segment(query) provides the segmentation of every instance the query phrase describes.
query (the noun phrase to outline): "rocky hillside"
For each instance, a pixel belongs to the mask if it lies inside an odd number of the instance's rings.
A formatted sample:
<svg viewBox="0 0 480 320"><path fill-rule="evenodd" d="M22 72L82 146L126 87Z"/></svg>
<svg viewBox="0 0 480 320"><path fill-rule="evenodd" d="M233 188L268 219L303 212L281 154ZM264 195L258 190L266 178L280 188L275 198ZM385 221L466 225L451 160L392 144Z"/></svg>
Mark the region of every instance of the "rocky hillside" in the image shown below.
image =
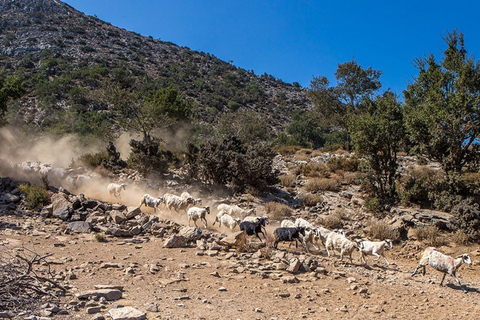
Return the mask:
<svg viewBox="0 0 480 320"><path fill-rule="evenodd" d="M281 130L289 123L291 114L294 110L310 108L304 89L297 85L288 84L270 75L257 76L251 71L240 68L216 58L213 54L198 52L170 43L143 36L111 25L95 17L88 16L57 0L0 0L0 10L2 17L0 24L0 68L7 74L17 73L24 77L28 91L27 98L23 99L21 111L26 122L32 121L32 113L40 113L46 109L68 109L73 106L85 110L97 110L102 107L97 99L87 93L111 82L136 89L141 85L162 88L172 84L198 104L200 117L209 122L214 122L219 114L240 109L254 110L267 118L272 128ZM45 122L36 121L39 126Z"/></svg>

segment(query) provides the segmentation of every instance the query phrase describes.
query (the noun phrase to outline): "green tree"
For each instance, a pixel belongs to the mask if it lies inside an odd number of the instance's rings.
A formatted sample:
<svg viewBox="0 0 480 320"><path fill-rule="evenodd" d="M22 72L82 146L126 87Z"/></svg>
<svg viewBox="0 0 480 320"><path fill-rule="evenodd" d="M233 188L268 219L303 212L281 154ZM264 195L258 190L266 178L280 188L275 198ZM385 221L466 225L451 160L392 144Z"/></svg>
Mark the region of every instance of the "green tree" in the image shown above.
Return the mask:
<svg viewBox="0 0 480 320"><path fill-rule="evenodd" d="M20 79L16 76L11 76L4 78L2 74L0 74L0 125L4 122L3 118L7 109L8 102L12 99L16 99L21 97L25 93L25 89L24 89Z"/></svg>
<svg viewBox="0 0 480 320"><path fill-rule="evenodd" d="M345 104L341 102L338 95L338 91L335 87L331 87L328 79L324 76L319 76L312 79L307 95L314 105L314 110L318 115L317 120L320 127L335 127L347 130L347 123L346 116L347 110Z"/></svg>
<svg viewBox="0 0 480 320"><path fill-rule="evenodd" d="M289 135L290 134L299 145L304 147L317 148L323 146L324 142L322 135L323 130L318 126L318 122L312 113L300 111L296 111L292 116L292 122L287 126L286 131Z"/></svg>
<svg viewBox="0 0 480 320"><path fill-rule="evenodd" d="M405 134L405 130L403 120L403 111L401 106L392 92L388 91L382 95L374 99L365 99L365 112L350 118L349 127L353 145L357 153L367 158L370 170L371 184L376 195L385 203L390 202L396 198L395 180L398 166L397 161L397 155L400 150Z"/></svg>
<svg viewBox="0 0 480 320"><path fill-rule="evenodd" d="M219 135L225 137L236 136L243 142L265 141L269 139L271 134L267 120L254 111L249 110L245 111L240 111L221 114L217 129Z"/></svg>
<svg viewBox="0 0 480 320"><path fill-rule="evenodd" d="M437 61L432 54L427 57L416 59L416 67L419 71L417 78L404 92L405 100L405 120L410 139L417 146L416 150L433 160L439 161L450 178L461 172L464 165L469 161L478 158L475 146L476 139L480 138L480 63L467 55L464 45L463 34L454 31L448 34L444 39L448 47L444 53L443 60Z"/></svg>
<svg viewBox="0 0 480 320"><path fill-rule="evenodd" d="M364 69L353 60L339 65L335 74L337 82L336 91L341 100L352 110L358 107L358 105L364 98L368 97L381 87L379 79L382 73L381 71L371 69L371 67Z"/></svg>
<svg viewBox="0 0 480 320"><path fill-rule="evenodd" d="M361 103L381 87L379 78L383 72L374 70L370 67L365 69L352 60L343 64L339 64L335 74L337 85L333 87L325 76L313 77L307 95L314 105L315 118L318 127L327 128L329 132L336 131L343 131L347 132L345 146L349 148L349 143L348 124L349 120L355 113L362 112Z"/></svg>

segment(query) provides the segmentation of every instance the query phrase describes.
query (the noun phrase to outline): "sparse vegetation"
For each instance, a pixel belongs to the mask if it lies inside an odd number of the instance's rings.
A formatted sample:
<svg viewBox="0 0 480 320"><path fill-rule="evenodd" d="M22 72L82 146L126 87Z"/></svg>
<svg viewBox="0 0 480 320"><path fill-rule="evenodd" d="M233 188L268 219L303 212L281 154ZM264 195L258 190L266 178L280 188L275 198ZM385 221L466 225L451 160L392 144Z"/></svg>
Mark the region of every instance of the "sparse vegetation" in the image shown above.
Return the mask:
<svg viewBox="0 0 480 320"><path fill-rule="evenodd" d="M299 196L300 205L302 206L309 207L316 206L317 204L321 204L324 200L323 196L319 194L305 193Z"/></svg>
<svg viewBox="0 0 480 320"><path fill-rule="evenodd" d="M18 188L23 193L26 195L25 201L28 208L38 210L47 204L50 200L47 190L43 187L36 184L20 184Z"/></svg>
<svg viewBox="0 0 480 320"><path fill-rule="evenodd" d="M394 230L390 224L385 220L384 220L373 219L368 222L367 228L368 226L368 234L374 239L382 240L389 239L393 241L395 241L399 238L399 234L398 231Z"/></svg>
<svg viewBox="0 0 480 320"><path fill-rule="evenodd" d="M423 241L426 245L430 246L439 247L447 244L447 241L445 237L441 233L438 227L431 225L427 225L429 226L424 226L416 227L415 230L415 234L417 238L419 241Z"/></svg>
<svg viewBox="0 0 480 320"><path fill-rule="evenodd" d="M292 209L286 205L278 202L276 202L270 201L272 202L267 202L264 207L266 214L275 220L281 220L292 215Z"/></svg>
<svg viewBox="0 0 480 320"><path fill-rule="evenodd" d="M296 180L296 176L292 174L285 174L280 176L279 175L280 184L285 187L292 187L292 186Z"/></svg>
<svg viewBox="0 0 480 320"><path fill-rule="evenodd" d="M306 191L314 193L316 192L331 191L338 191L340 184L339 186L339 182L337 179L321 178L313 178L309 180L305 186Z"/></svg>

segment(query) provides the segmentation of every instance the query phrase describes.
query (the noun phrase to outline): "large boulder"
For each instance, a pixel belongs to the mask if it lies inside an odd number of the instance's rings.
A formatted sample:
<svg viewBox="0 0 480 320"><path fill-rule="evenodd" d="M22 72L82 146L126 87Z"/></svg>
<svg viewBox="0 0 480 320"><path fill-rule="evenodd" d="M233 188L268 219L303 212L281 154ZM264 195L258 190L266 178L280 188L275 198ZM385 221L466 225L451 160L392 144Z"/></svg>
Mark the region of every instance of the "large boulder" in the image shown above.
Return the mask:
<svg viewBox="0 0 480 320"><path fill-rule="evenodd" d="M188 247L190 242L186 236L175 234L165 240L163 247L168 248L179 248Z"/></svg>
<svg viewBox="0 0 480 320"><path fill-rule="evenodd" d="M73 209L72 203L68 200L67 195L66 195L62 193L56 193L51 197L52 205L52 214L53 216L65 221L69 219L71 217L74 210Z"/></svg>
<svg viewBox="0 0 480 320"><path fill-rule="evenodd" d="M68 224L67 229L73 232L80 233L90 233L91 231L91 223L84 221L76 221Z"/></svg>

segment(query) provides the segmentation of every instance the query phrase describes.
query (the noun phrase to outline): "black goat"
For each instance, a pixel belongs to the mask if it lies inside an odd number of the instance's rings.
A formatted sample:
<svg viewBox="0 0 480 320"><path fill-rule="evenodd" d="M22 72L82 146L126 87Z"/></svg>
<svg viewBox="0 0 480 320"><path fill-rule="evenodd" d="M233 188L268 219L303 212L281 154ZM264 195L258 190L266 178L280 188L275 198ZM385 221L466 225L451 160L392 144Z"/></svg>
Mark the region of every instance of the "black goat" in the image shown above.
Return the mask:
<svg viewBox="0 0 480 320"><path fill-rule="evenodd" d="M301 240L301 242L305 250L307 250L305 243L302 238L305 236L305 227L281 227L274 230L274 236L275 240L273 246L276 250L277 249L278 243L281 241L295 241L296 248L298 247L297 240L297 239Z"/></svg>
<svg viewBox="0 0 480 320"><path fill-rule="evenodd" d="M259 237L259 233L263 234L263 235L266 241L266 234L265 225L268 224L268 218L266 217L258 217L257 221L253 222L248 221L244 221L239 224L240 230L245 232L248 235L253 235L257 236L260 240L262 242L263 242L261 238ZM265 230L265 233L262 231Z"/></svg>

